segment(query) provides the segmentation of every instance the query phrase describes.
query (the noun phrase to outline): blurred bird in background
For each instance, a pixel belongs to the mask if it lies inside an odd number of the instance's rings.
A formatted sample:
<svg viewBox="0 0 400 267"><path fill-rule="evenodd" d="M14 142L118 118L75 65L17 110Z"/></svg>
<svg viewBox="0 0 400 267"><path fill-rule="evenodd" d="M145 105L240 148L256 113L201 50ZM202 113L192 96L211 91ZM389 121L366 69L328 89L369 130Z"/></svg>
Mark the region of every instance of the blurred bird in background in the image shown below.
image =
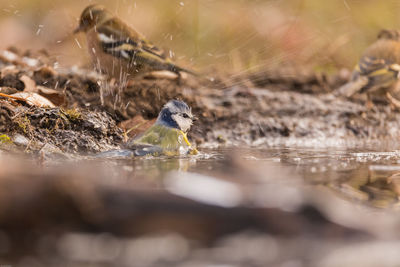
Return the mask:
<svg viewBox="0 0 400 267"><path fill-rule="evenodd" d="M399 109L400 107L400 101L393 97L392 94L398 90L400 66L400 31L396 30L388 30L384 29L379 32L377 40L365 50L353 72L349 82L338 89L338 94L350 97L357 93L366 93L368 98L368 104L372 106L371 98L371 94L384 93L389 102Z"/></svg>
<svg viewBox="0 0 400 267"><path fill-rule="evenodd" d="M185 102L177 100L172 100L165 104L160 112L155 123L141 135L128 142L127 148L134 151L135 156L142 156L147 154L158 155L173 155L196 154L198 153L196 149L190 143L187 138L187 134L195 118L192 114L191 109Z"/></svg>
<svg viewBox="0 0 400 267"><path fill-rule="evenodd" d="M82 32L86 33L88 48L93 63L96 69L104 73L110 77L114 77L119 81L125 81L138 75L154 71L169 71L177 74L179 80L181 76L181 72L185 72L193 75L197 74L178 66L165 56L164 52L150 42L141 34L126 24L103 6L99 5L90 5L84 9L81 15L79 25L74 33Z"/></svg>

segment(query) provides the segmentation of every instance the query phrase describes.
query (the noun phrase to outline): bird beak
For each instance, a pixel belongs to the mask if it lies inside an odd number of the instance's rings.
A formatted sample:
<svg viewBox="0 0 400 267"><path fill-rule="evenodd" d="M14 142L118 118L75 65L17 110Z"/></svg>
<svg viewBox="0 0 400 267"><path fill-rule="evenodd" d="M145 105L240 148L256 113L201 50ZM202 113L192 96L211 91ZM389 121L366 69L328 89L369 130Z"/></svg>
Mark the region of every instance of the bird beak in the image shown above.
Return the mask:
<svg viewBox="0 0 400 267"><path fill-rule="evenodd" d="M198 117L194 116L192 116L192 120L193 122L198 120Z"/></svg>

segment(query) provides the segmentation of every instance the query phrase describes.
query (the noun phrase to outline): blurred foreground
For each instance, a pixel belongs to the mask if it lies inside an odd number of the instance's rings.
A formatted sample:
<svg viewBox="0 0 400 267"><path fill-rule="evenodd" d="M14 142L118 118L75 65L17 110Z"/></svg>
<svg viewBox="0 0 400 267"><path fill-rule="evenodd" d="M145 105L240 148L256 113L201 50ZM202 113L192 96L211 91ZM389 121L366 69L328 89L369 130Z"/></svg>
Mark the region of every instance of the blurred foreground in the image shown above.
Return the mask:
<svg viewBox="0 0 400 267"><path fill-rule="evenodd" d="M399 206L397 183L386 179L400 167L392 168L398 154L371 152L362 154L342 151L302 150L230 150L206 151L196 157L186 158L146 158L133 160L92 160L76 162L47 159L39 166L30 160L16 159L4 153L0 153L0 256L2 263L17 266L206 266L213 265L248 266L396 266L400 259L398 255L400 218L396 212ZM386 209L374 209L375 204Z"/></svg>

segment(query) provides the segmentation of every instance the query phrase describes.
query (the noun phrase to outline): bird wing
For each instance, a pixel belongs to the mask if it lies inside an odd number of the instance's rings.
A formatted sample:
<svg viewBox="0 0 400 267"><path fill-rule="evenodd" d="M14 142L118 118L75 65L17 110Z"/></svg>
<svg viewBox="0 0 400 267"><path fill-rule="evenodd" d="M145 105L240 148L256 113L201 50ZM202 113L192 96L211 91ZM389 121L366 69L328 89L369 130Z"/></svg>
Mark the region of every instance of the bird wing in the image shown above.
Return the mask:
<svg viewBox="0 0 400 267"><path fill-rule="evenodd" d="M199 152L194 148L193 148L187 139L186 134L179 130L161 125L155 124L149 128L146 132L134 139L127 144L127 148L134 151L135 156L142 156L147 154L158 155L162 154L172 156L178 155L181 153L180 148L184 147L188 148L188 153L195 154Z"/></svg>
<svg viewBox="0 0 400 267"><path fill-rule="evenodd" d="M150 145L144 144L135 144L129 148L132 150L135 156L141 156L150 155L157 156L163 154L163 149L159 146Z"/></svg>
<svg viewBox="0 0 400 267"><path fill-rule="evenodd" d="M96 30L104 52L129 61L136 65L143 65L148 66L156 70L168 70L177 73L181 71L197 76L195 72L185 69L174 64L170 59L166 57L164 52L145 38L145 37L133 29L117 18L113 18L101 24Z"/></svg>
<svg viewBox="0 0 400 267"><path fill-rule="evenodd" d="M352 80L362 76L368 77L368 84L361 89L361 93L367 91L373 91L377 89L391 86L398 78L398 76L400 69L400 43L394 40L380 39L369 47L361 58L355 69Z"/></svg>
<svg viewBox="0 0 400 267"><path fill-rule="evenodd" d="M360 60L355 69L355 71L359 73L361 75L376 76L380 75L385 74L389 71L396 72L398 72L400 68L400 64L393 63L392 59L379 58L368 56L363 56Z"/></svg>
<svg viewBox="0 0 400 267"><path fill-rule="evenodd" d="M179 139L180 134L179 130L161 125L157 124L152 126L141 135L131 141L128 147L132 145L142 144L159 146L165 149L175 149L181 146Z"/></svg>
<svg viewBox="0 0 400 267"><path fill-rule="evenodd" d="M384 39L380 39L367 48L354 70L350 81L339 89L338 92L343 95L350 96L358 92L363 93L367 91L371 92L382 88L386 88L391 86L398 80L400 71L400 42L394 40Z"/></svg>
<svg viewBox="0 0 400 267"><path fill-rule="evenodd" d="M166 59L162 50L144 38L145 37L133 29L117 18L113 18L103 23L96 29L103 48L104 52L111 54L114 56L123 58L130 60L137 56L143 57L144 54L154 60L165 62Z"/></svg>
<svg viewBox="0 0 400 267"><path fill-rule="evenodd" d="M152 127L151 127L146 131L142 134L132 140L127 144L127 148L130 150L134 151L134 155L137 156L142 156L150 154L154 155L158 155L163 153L163 148L159 145L161 145L161 138L159 129L153 125Z"/></svg>
<svg viewBox="0 0 400 267"><path fill-rule="evenodd" d="M400 64L394 63L392 58L388 59L384 58L379 58L367 56L363 56L356 67L353 75L353 79L357 80L361 77L368 77L368 83L364 86L362 88L360 92L362 93L366 91L373 91L377 89L387 87L391 85L398 79L398 75L400 70Z"/></svg>
<svg viewBox="0 0 400 267"><path fill-rule="evenodd" d="M351 97L353 95L358 92L363 93L367 91L374 91L380 88L388 87L394 83L398 78L400 70L400 65L392 62L392 59L388 60L383 58L377 58L364 55L360 60L353 72L350 81L338 89L339 95L343 95L347 97Z"/></svg>
<svg viewBox="0 0 400 267"><path fill-rule="evenodd" d="M151 145L157 145L157 146L161 145L163 130L160 125L153 125L142 134L133 139L131 142L132 145L142 144Z"/></svg>

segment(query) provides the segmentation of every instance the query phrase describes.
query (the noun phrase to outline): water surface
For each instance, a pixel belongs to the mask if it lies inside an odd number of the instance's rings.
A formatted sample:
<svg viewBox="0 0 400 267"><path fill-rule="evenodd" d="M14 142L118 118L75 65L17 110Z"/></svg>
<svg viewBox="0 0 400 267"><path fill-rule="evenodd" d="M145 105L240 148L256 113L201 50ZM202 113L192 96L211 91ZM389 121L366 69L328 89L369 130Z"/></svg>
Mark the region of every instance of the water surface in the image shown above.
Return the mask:
<svg viewBox="0 0 400 267"><path fill-rule="evenodd" d="M170 182L173 176L185 177L189 179L212 179L225 182L229 185L233 184L242 189L251 185L289 185L295 187L307 187L311 186L327 188L341 197L351 202L360 203L377 208L395 208L399 203L398 198L400 191L400 151L375 151L362 149L356 150L272 148L268 149L244 148L227 148L214 150L202 150L200 155L176 158L166 157L148 157L131 159L113 160L102 159L114 170L113 176L116 180L136 183L139 188L173 191L170 187L176 183ZM204 183L205 188L197 184L197 190L204 192L218 185L211 183ZM196 184L193 180L187 184Z"/></svg>

